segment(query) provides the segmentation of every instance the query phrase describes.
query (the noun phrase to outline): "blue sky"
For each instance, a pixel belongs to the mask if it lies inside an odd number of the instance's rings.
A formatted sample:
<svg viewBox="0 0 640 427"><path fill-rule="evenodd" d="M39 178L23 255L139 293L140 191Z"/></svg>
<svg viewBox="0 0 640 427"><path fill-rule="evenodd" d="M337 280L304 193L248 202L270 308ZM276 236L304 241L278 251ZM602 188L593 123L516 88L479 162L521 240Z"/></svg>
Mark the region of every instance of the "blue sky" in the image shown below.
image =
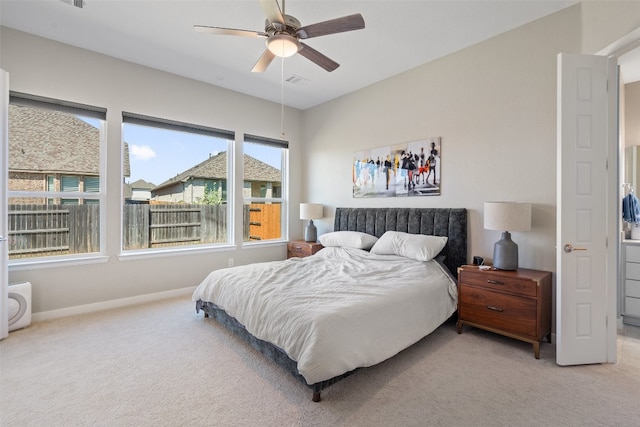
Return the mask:
<svg viewBox="0 0 640 427"><path fill-rule="evenodd" d="M129 145L130 165L131 175L126 182L134 182L141 179L158 185L182 172L219 153L227 150L227 141L205 136L182 132L171 131L143 126L125 124L123 133L124 139ZM281 170L281 150L254 144L244 144L245 153Z"/></svg>
<svg viewBox="0 0 640 427"><path fill-rule="evenodd" d="M123 138L129 145L130 169L130 177L126 178L126 182L131 183L141 179L156 185L160 184L209 158L227 149L227 141L201 135L130 124L124 124L123 129ZM244 143L244 153L281 170L281 149L250 143ZM99 124L97 120L84 117L78 117L97 128Z"/></svg>

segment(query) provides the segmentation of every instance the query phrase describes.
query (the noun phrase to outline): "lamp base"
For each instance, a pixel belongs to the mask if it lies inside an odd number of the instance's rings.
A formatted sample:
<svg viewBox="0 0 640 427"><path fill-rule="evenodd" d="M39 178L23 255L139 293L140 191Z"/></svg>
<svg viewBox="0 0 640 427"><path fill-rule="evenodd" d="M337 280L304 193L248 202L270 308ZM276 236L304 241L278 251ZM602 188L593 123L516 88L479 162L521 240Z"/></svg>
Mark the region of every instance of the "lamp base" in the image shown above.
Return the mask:
<svg viewBox="0 0 640 427"><path fill-rule="evenodd" d="M309 224L306 226L305 231L305 241L308 242L316 242L317 240L317 229L313 223L313 220L310 220Z"/></svg>
<svg viewBox="0 0 640 427"><path fill-rule="evenodd" d="M518 247L516 243L511 240L511 236L509 232L506 231L502 233L502 237L494 246L493 267L502 270L517 270L518 266Z"/></svg>

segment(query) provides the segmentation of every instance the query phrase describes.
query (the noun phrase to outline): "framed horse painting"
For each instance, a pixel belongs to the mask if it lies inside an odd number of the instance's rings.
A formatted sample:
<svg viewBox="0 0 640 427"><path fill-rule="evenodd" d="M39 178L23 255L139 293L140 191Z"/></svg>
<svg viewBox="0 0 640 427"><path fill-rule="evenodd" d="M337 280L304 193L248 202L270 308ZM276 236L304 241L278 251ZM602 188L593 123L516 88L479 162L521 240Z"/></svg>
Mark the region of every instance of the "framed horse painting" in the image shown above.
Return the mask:
<svg viewBox="0 0 640 427"><path fill-rule="evenodd" d="M441 179L440 171L441 161L441 137L433 137L411 142L359 151L354 154L352 166L353 197L357 198L376 197L407 197L440 195Z"/></svg>

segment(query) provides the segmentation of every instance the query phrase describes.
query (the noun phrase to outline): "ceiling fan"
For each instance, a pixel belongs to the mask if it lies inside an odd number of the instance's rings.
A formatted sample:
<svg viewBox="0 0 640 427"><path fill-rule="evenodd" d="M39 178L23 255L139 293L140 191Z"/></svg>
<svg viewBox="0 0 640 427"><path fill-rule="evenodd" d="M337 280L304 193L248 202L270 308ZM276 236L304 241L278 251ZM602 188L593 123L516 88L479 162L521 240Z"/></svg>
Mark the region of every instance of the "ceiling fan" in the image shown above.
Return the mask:
<svg viewBox="0 0 640 427"><path fill-rule="evenodd" d="M265 27L264 31L255 31L208 26L194 25L194 31L211 34L266 38L265 43L267 48L253 67L252 72L263 72L276 56L281 57L289 57L298 53L326 70L330 72L338 68L339 64L304 43L300 41L315 37L356 30L363 29L365 25L364 20L361 14L355 14L313 24L302 27L300 21L294 17L284 13L284 0L282 0L282 12L276 0L258 0L266 15Z"/></svg>

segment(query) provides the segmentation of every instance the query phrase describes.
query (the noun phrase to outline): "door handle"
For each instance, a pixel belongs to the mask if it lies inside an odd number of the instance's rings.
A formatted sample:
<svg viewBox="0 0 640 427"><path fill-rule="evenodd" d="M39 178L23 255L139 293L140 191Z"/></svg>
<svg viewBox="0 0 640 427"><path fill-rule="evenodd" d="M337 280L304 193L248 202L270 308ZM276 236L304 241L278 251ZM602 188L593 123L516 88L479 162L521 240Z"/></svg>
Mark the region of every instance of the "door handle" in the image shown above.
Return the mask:
<svg viewBox="0 0 640 427"><path fill-rule="evenodd" d="M7 240L7 238L3 236L0 235L0 242L3 242Z"/></svg>
<svg viewBox="0 0 640 427"><path fill-rule="evenodd" d="M574 251L585 251L588 249L586 248L577 248L570 244L566 244L565 246L564 244L564 252L566 253L570 253Z"/></svg>

